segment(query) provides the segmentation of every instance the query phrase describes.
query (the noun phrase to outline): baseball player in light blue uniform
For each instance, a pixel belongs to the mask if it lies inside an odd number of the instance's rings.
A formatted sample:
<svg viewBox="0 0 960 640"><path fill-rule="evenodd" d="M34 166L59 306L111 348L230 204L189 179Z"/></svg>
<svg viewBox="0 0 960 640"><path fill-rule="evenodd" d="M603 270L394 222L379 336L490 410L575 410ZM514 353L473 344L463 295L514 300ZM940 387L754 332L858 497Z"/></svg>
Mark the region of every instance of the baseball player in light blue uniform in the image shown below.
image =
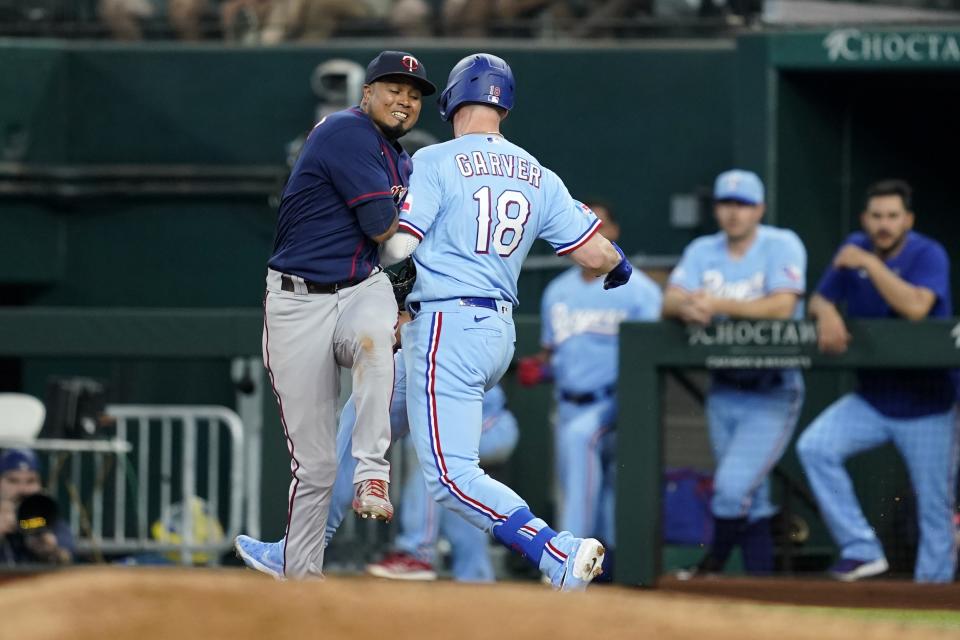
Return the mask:
<svg viewBox="0 0 960 640"><path fill-rule="evenodd" d="M958 433L955 381L948 370L858 370L856 391L843 396L823 411L798 439L797 450L823 516L840 550L840 559L830 571L838 580L849 581L881 574L889 567L881 544L862 511L843 463L847 458L891 441L905 460L916 496L920 536L914 579L918 582L946 583L954 580L957 553L953 520L958 451ZM868 189L866 207L860 218L864 231L852 234L837 253L810 302L810 314L817 319L819 346L826 353L842 353L851 339L836 305L845 303L847 317L916 319L952 316L948 255L939 242L912 231L911 190L907 182L892 180L874 184Z"/></svg>
<svg viewBox="0 0 960 640"><path fill-rule="evenodd" d="M392 566L392 577L411 579L431 579L437 577L432 568L438 534L442 530L453 550L453 575L460 581L486 582L495 579L488 552L486 535L459 518L440 513L435 502L427 497L422 475L419 471L404 486L400 519L401 530L396 543L397 549L406 552L419 561L421 566L407 564L405 574L400 573L400 566ZM354 494L353 478L358 462L352 455L352 441L357 418L355 400L352 395L345 404L341 413L337 438L338 471L333 487L329 515L325 531L325 547L329 544L351 506ZM519 437L516 420L506 407L506 396L498 385L485 394L483 407L484 423L480 449L482 458L492 463L503 462L512 452ZM275 542L264 542L241 534L237 539L236 549L239 556L248 566L278 578L283 578L283 553L285 539ZM406 398L406 368L400 351L395 354L395 381L390 411L391 436L394 444L409 434ZM422 565L431 564L428 576ZM419 575L413 573L410 569L419 569Z"/></svg>
<svg viewBox="0 0 960 640"><path fill-rule="evenodd" d="M711 445L717 463L711 509L715 521L714 538L710 549L693 573L707 574L721 572L734 546L741 546L745 569L752 574L766 574L773 570L773 545L769 519L778 511L770 500L768 474L781 457L793 434L804 393L802 377L797 369L774 370L713 370L706 408ZM662 315L698 325L725 318L779 319L800 318L803 312L800 300L805 290L806 250L795 232L759 224L764 212L764 188L758 176L750 171L732 170L718 176L714 188L715 212L721 231L692 241L669 278Z"/></svg>
<svg viewBox="0 0 960 640"><path fill-rule="evenodd" d="M488 54L473 54L460 61L452 70L440 99L441 117L453 123L454 139L416 152L411 187L401 213L400 228L395 241L382 246L381 258L387 265L413 254L419 276L406 305L416 315L401 331L408 375L407 402L412 437L432 496L536 565L558 590L583 590L600 571L605 548L597 540L551 529L514 491L490 477L478 466L483 394L501 378L513 355L516 334L512 316L520 267L536 238L546 239L560 255L569 255L596 276L606 273L605 286L612 288L628 282L632 267L618 247L596 233L601 221L573 201L560 179L524 150L500 135L500 122L513 106L514 83L512 72L504 60Z"/></svg>
<svg viewBox="0 0 960 640"><path fill-rule="evenodd" d="M629 320L654 321L660 318L662 299L661 288L642 272L635 273L626 286L606 292L597 279L585 274L581 268L573 267L557 277L546 288L541 303L541 353L520 360L518 376L522 384L529 385L552 379L555 385L557 416L555 431L555 471L561 492L559 524L565 530L586 532L599 538L610 547L614 542L614 465L616 402L614 394L618 375L619 343L618 336L620 322ZM600 232L611 241L618 240L619 228L606 206L591 202L591 208L604 223Z"/></svg>

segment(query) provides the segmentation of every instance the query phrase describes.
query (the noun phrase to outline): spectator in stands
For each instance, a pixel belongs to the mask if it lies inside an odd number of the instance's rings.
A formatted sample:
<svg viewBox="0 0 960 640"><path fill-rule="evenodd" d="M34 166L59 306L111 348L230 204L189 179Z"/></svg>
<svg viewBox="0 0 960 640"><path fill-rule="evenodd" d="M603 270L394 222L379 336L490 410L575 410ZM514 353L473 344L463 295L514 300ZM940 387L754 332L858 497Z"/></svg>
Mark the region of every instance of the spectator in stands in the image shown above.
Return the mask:
<svg viewBox="0 0 960 640"><path fill-rule="evenodd" d="M155 9L149 0L99 0L98 7L98 12L101 19L105 24L114 39L128 41L137 41L143 39L142 21L155 16Z"/></svg>
<svg viewBox="0 0 960 640"><path fill-rule="evenodd" d="M225 40L247 45L259 44L263 28L266 23L271 7L271 0L226 0L220 4L220 14L221 24Z"/></svg>
<svg viewBox="0 0 960 640"><path fill-rule="evenodd" d="M137 41L144 39L144 22L154 20L161 26L165 18L177 39L191 41L201 40L203 34L202 21L209 8L208 0L168 0L164 3L159 0L99 0L98 9L99 14L114 40Z"/></svg>
<svg viewBox="0 0 960 640"><path fill-rule="evenodd" d="M33 450L25 448L13 448L0 453L0 534L3 538L0 548L0 562L22 563L26 562L64 564L72 561L74 546L73 536L65 522L52 517L47 519L54 522L22 523L15 514L11 525L10 513L16 514L25 500L41 493L42 487L39 470L39 461Z"/></svg>
<svg viewBox="0 0 960 640"><path fill-rule="evenodd" d="M388 18L391 29L397 35L405 37L428 37L433 35L435 20L433 2L426 0L396 0L389 11Z"/></svg>
<svg viewBox="0 0 960 640"><path fill-rule="evenodd" d="M884 573L889 568L881 543L864 516L844 466L845 459L891 441L904 458L916 496L920 536L914 579L918 582L952 582L957 556L953 522L958 433L955 390L951 373L945 370L858 370L856 390L841 397L819 415L798 440L797 451L825 521L840 550L840 559L830 571L837 580L851 581ZM863 231L851 234L841 246L810 300L809 314L817 320L819 349L826 353L844 353L851 339L838 306L843 304L848 318L901 318L913 321L952 315L948 255L939 242L913 231L912 190L903 180L889 180L870 185L860 219Z"/></svg>
<svg viewBox="0 0 960 640"><path fill-rule="evenodd" d="M778 511L770 498L768 474L782 455L793 433L804 394L803 380L798 369L714 369L706 404L710 440L717 465L711 507L715 525L711 547L698 565L677 575L682 578L721 572L735 546L742 548L745 569L753 575L772 572L774 552L770 518ZM721 232L695 239L685 250L680 262L671 274L663 303L663 316L699 326L730 318L781 320L801 317L805 288L806 250L793 231L760 224L764 211L764 187L755 173L735 169L719 174L714 187L715 213Z"/></svg>
<svg viewBox="0 0 960 640"><path fill-rule="evenodd" d="M262 44L271 45L289 41L312 42L327 40L343 24L352 20L371 18L373 14L369 6L360 0L272 0L261 37Z"/></svg>
<svg viewBox="0 0 960 640"><path fill-rule="evenodd" d="M454 36L481 37L488 36L535 37L549 34L558 30L565 30L571 19L570 3L565 0L445 0L442 7L442 28L445 35Z"/></svg>
<svg viewBox="0 0 960 640"><path fill-rule="evenodd" d="M200 41L203 36L203 21L209 9L208 0L167 0L167 9L169 21L177 38L186 41Z"/></svg>

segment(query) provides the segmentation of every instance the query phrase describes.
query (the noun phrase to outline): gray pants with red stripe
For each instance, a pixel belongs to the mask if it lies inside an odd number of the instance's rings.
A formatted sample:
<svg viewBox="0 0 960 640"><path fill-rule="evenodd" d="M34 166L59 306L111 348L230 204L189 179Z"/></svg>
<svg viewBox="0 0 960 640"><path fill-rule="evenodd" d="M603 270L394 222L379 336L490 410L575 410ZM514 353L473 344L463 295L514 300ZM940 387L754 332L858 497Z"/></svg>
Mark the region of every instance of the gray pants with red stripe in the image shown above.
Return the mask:
<svg viewBox="0 0 960 640"><path fill-rule="evenodd" d="M357 421L354 429L352 453L358 462L353 482L371 479L389 480L389 463L384 458L391 439L389 411L394 375L393 352L397 307L388 277L379 272L357 285L329 294L309 294L297 280L294 293L281 290L281 274L269 269L264 307L263 357L277 400L290 454L292 477L290 491L283 574L291 579L322 575L325 529L337 467L336 437L338 400L340 393L340 367L351 368Z"/></svg>

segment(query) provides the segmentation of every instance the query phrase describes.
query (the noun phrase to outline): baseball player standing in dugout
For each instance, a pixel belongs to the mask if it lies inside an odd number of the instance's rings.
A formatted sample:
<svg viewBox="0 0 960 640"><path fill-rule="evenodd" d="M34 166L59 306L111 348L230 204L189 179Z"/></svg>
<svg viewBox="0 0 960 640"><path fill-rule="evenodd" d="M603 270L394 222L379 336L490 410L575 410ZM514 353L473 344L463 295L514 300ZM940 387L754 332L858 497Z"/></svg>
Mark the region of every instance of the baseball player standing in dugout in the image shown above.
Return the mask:
<svg viewBox="0 0 960 640"><path fill-rule="evenodd" d="M768 475L786 449L795 427L804 394L803 379L797 369L765 370L713 370L706 406L709 435L716 463L711 511L715 522L712 546L697 567L678 573L681 578L721 572L735 546L741 546L745 570L752 574L767 574L773 570L773 544L770 521L778 509L771 503ZM786 319L802 317L802 297L805 291L806 249L795 232L759 224L764 212L764 187L757 174L735 169L718 175L714 189L715 215L721 231L692 241L670 277L663 304L663 316L705 326L717 318Z"/></svg>
<svg viewBox="0 0 960 640"><path fill-rule="evenodd" d="M841 397L822 412L798 439L797 451L825 521L840 550L840 558L830 571L838 580L851 581L884 573L889 568L881 543L862 512L843 462L852 455L892 442L904 459L916 496L920 538L914 576L916 582L941 583L953 582L957 556L953 520L957 463L958 429L954 380L948 370L858 370L856 390ZM809 313L817 320L819 348L826 353L843 353L851 339L837 305L845 303L846 316L864 318L903 318L915 321L930 317L952 316L948 255L940 243L913 230L912 188L901 180L888 180L870 186L861 220L863 231L851 234L838 251L811 299Z"/></svg>
<svg viewBox="0 0 960 640"><path fill-rule="evenodd" d="M561 492L559 521L561 528L599 537L606 545L609 567L614 539L615 434L614 427L617 408L615 394L619 360L619 327L621 322L630 320L655 321L660 318L662 299L661 288L641 271L634 274L626 285L613 291L604 291L599 281L580 267L574 266L552 280L544 292L541 304L541 353L520 359L518 370L519 382L526 387L553 379L557 404L557 421L554 432L555 473ZM619 240L619 228L608 206L591 202L589 207L603 223L599 232L611 242Z"/></svg>
<svg viewBox="0 0 960 640"><path fill-rule="evenodd" d="M397 140L417 124L423 96L436 93L418 59L406 52L384 51L368 64L361 105L324 117L310 133L281 196L274 252L268 263L262 355L277 399L290 454L292 475L283 559L283 576L293 578L322 576L325 531L337 468L336 433L340 367L351 367L357 419L352 453L356 460L354 510L362 516L389 520L394 512L388 496L389 465L384 456L390 442L389 409L394 376L393 357L397 309L392 287L379 265L378 246L397 230L398 208L406 192L411 168L410 159Z"/></svg>
<svg viewBox="0 0 960 640"><path fill-rule="evenodd" d="M401 209L400 231L386 242L381 253L384 264L393 264L413 254L419 276L406 304L415 317L401 329L407 375L407 402L411 434L429 489L434 498L527 559L561 591L583 590L600 572L605 550L598 540L552 530L513 490L489 477L478 465L484 391L493 387L507 369L513 355L516 333L512 316L520 267L535 240L542 237L561 255L569 255L594 276L606 275L604 285L610 289L627 283L633 268L618 248L596 232L601 221L574 202L560 179L523 149L504 139L499 126L514 104L514 77L506 61L489 54L473 54L462 59L451 71L439 101L441 117L453 125L454 139L416 152L409 194Z"/></svg>

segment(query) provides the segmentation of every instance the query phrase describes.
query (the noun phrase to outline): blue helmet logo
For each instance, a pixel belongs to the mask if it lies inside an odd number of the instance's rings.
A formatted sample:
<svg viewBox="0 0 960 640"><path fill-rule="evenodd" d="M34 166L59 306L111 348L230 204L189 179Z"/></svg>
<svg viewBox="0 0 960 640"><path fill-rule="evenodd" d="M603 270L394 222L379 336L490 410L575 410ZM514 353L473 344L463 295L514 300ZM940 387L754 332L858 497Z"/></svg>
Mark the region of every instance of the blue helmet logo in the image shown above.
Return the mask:
<svg viewBox="0 0 960 640"><path fill-rule="evenodd" d="M438 99L441 117L446 121L450 120L458 107L468 103L475 103L492 105L508 111L514 106L514 79L511 68L503 59L491 54L477 53L466 57L459 61L450 72L446 87Z"/></svg>

